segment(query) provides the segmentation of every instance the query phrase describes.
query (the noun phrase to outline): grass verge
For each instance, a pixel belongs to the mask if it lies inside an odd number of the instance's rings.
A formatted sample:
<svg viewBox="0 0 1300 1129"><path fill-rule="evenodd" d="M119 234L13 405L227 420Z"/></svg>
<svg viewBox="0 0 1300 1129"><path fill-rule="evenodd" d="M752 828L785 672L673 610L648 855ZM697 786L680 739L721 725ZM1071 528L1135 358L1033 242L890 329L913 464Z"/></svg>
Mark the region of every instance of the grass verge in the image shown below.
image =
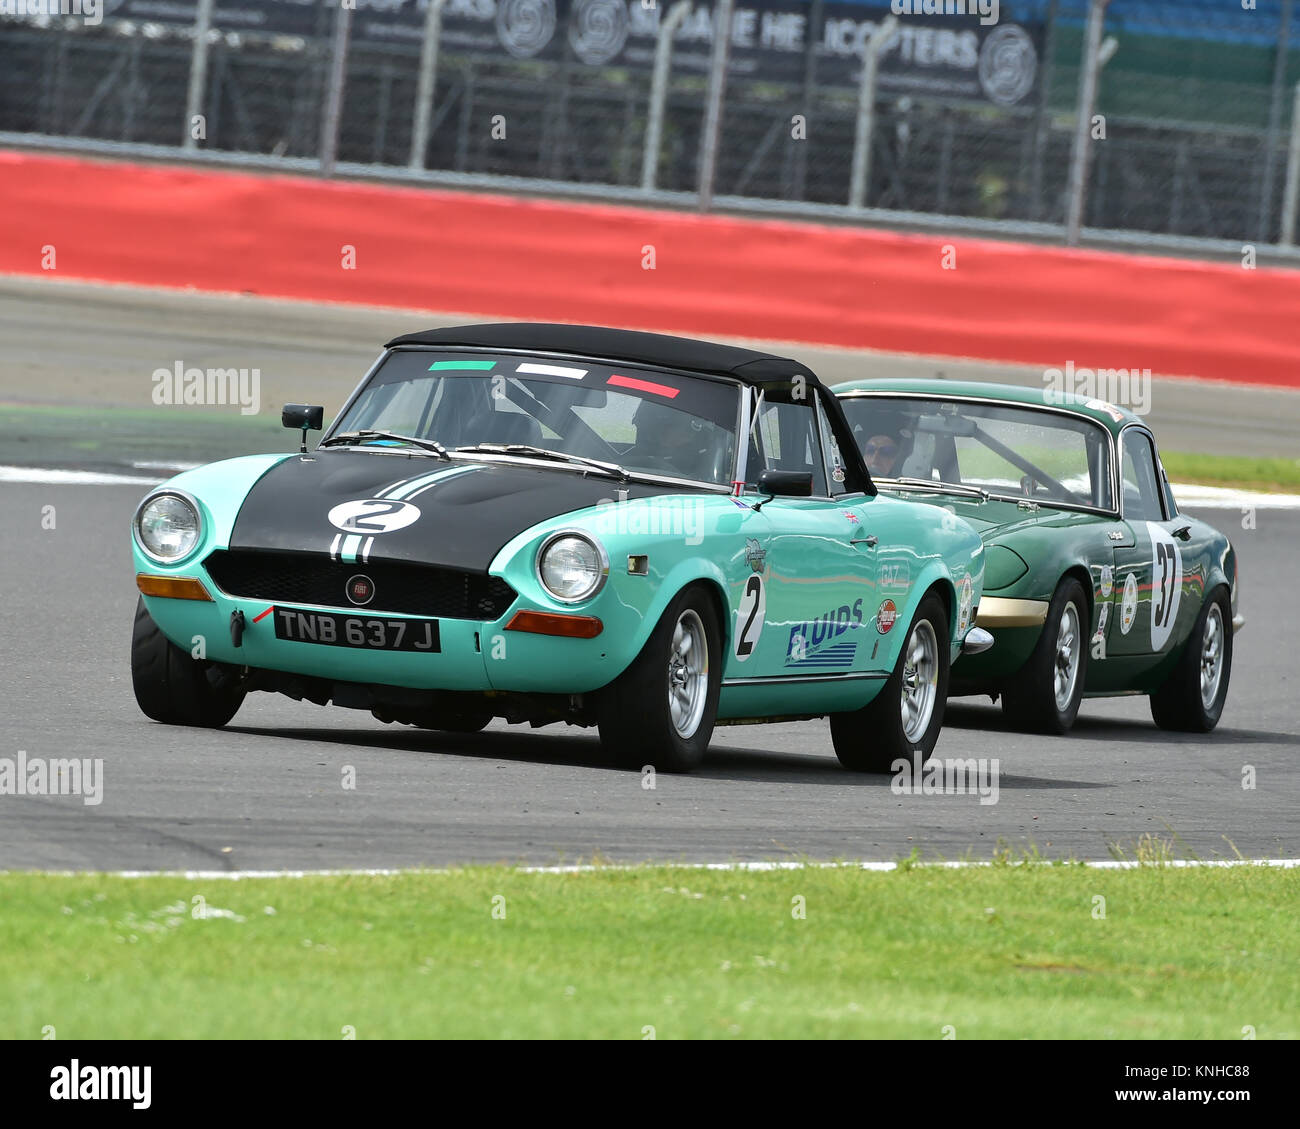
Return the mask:
<svg viewBox="0 0 1300 1129"><path fill-rule="evenodd" d="M1300 870L1142 868L1118 872L1039 863L956 870L910 867L882 874L849 868L744 873L649 866L571 874L535 874L494 866L396 875L218 880L0 873L0 1037L38 1038L48 1025L62 1038L322 1038L479 1037L662 1038L861 1037L939 1039L950 1026L958 1038L1240 1038L1248 1025L1262 1038L1300 1037L1300 933L1294 929Z"/></svg>
<svg viewBox="0 0 1300 1129"><path fill-rule="evenodd" d="M1300 460L1295 459L1213 455L1161 451L1161 459L1171 481L1175 482L1280 493L1300 493Z"/></svg>

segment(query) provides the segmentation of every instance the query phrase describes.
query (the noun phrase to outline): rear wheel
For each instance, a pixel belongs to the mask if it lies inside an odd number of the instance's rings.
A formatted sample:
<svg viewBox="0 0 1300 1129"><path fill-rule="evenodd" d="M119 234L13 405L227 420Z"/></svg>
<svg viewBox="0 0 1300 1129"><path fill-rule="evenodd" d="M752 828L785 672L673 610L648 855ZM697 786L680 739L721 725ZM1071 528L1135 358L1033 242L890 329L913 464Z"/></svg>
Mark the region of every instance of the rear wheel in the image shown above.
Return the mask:
<svg viewBox="0 0 1300 1129"><path fill-rule="evenodd" d="M1232 663L1232 635L1230 626L1230 606L1225 590L1220 588L1213 593L1203 606L1177 666L1162 687L1150 696L1152 718L1161 729L1185 732L1209 732L1217 726L1226 699Z"/></svg>
<svg viewBox="0 0 1300 1129"><path fill-rule="evenodd" d="M642 650L627 670L599 694L597 710L600 738L605 751L620 763L636 767L647 765L670 772L688 772L702 761L714 727L720 688L720 631L711 600L701 588L686 588L670 604Z"/></svg>
<svg viewBox="0 0 1300 1129"><path fill-rule="evenodd" d="M1014 726L1036 732L1060 735L1068 732L1075 722L1082 699L1088 654L1087 649L1088 602L1082 586L1076 578L1068 577L1059 584L1051 602L1042 632L1032 654L1015 678L1002 692L1003 714Z"/></svg>
<svg viewBox="0 0 1300 1129"><path fill-rule="evenodd" d="M941 730L948 688L950 659L947 610L938 596L928 595L917 610L895 668L882 689L867 705L853 712L831 714L830 723L833 746L842 765L851 771L889 773L899 757L911 761L919 754L922 764L930 757Z"/></svg>
<svg viewBox="0 0 1300 1129"><path fill-rule="evenodd" d="M204 727L223 727L238 710L245 696L233 677L213 664L195 659L164 636L140 599L137 606L132 639L132 683L138 705L149 718L163 723Z"/></svg>

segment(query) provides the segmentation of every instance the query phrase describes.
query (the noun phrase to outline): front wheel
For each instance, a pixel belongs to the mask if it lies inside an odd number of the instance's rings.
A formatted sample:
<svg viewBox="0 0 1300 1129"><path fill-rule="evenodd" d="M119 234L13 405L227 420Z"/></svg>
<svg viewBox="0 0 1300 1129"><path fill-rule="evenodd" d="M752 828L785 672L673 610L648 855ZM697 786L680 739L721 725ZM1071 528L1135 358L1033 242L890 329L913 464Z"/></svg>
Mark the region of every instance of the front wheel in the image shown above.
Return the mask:
<svg viewBox="0 0 1300 1129"><path fill-rule="evenodd" d="M607 754L619 762L637 767L648 764L668 772L687 772L700 764L714 728L720 689L720 631L711 600L702 589L695 587L684 590L671 602L641 652L628 669L598 695L598 721L601 743Z"/></svg>
<svg viewBox="0 0 1300 1129"><path fill-rule="evenodd" d="M198 660L165 638L140 598L137 606L132 639L131 665L133 689L139 707L149 718L162 723L202 727L221 727L228 723L242 704L245 694L232 677L210 663Z"/></svg>
<svg viewBox="0 0 1300 1129"><path fill-rule="evenodd" d="M1206 733L1212 731L1218 723L1226 700L1232 661L1232 637L1228 597L1224 589L1217 589L1203 605L1177 666L1166 681L1149 699L1153 719L1160 728L1173 731Z"/></svg>
<svg viewBox="0 0 1300 1129"><path fill-rule="evenodd" d="M922 765L931 755L941 730L948 689L950 658L947 610L936 595L928 595L922 602L914 618L895 668L879 693L867 705L855 711L830 715L832 742L840 763L851 771L889 773L899 757L911 761L919 755Z"/></svg>
<svg viewBox="0 0 1300 1129"><path fill-rule="evenodd" d="M1039 733L1063 735L1073 727L1081 704L1086 674L1089 607L1082 585L1072 577L1061 581L1054 594L1040 637L1028 660L1002 694L1003 715L1016 727Z"/></svg>

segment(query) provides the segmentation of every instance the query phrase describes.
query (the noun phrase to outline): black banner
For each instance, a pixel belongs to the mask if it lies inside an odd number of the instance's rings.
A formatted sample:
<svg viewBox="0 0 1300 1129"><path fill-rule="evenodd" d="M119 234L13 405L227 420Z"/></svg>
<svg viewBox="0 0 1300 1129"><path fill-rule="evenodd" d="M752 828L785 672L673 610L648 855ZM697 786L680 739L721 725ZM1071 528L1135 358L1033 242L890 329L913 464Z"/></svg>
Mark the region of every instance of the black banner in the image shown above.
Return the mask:
<svg viewBox="0 0 1300 1129"><path fill-rule="evenodd" d="M451 53L579 65L645 68L652 66L659 23L674 0L446 0L442 15L441 48ZM1029 102L1037 86L1043 35L1042 25L1017 23L1005 18L987 25L977 16L903 15L881 58L880 89L887 93L914 93L982 100L1009 106ZM804 79L811 48L816 57L818 86L855 86L860 78L864 45L892 7L886 0L858 3L829 0L818 6L803 0L740 0L732 16L731 75L789 84ZM223 31L316 37L329 33L338 0L217 0L211 26ZM420 43L429 0L355 0L352 35L355 43ZM714 35L713 4L697 2L674 34L673 71L703 73L708 69ZM194 23L195 0L101 0L100 19L175 24ZM23 6L58 4L59 0L0 0L0 15Z"/></svg>

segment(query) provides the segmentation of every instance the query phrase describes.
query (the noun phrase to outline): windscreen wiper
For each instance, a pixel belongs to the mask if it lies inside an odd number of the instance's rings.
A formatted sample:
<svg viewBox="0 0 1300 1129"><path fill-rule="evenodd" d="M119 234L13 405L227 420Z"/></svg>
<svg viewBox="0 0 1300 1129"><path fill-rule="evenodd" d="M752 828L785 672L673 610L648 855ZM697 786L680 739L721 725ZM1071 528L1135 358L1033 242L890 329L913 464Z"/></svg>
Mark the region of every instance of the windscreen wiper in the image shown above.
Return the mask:
<svg viewBox="0 0 1300 1129"><path fill-rule="evenodd" d="M323 440L319 446L352 443L361 443L377 440L408 443L444 459L450 461L449 453L443 445L435 440L409 436L385 430L364 429L355 431L341 433Z"/></svg>
<svg viewBox="0 0 1300 1129"><path fill-rule="evenodd" d="M987 502L991 496L989 491L971 486L910 477L892 478L877 478L873 475L873 481L878 482L882 481L907 486L931 489L943 492L958 493L976 496Z"/></svg>
<svg viewBox="0 0 1300 1129"><path fill-rule="evenodd" d="M592 467L625 481L630 481L630 473L618 464L531 445L519 444L482 443L474 445L455 447L456 452L473 452L527 455Z"/></svg>

